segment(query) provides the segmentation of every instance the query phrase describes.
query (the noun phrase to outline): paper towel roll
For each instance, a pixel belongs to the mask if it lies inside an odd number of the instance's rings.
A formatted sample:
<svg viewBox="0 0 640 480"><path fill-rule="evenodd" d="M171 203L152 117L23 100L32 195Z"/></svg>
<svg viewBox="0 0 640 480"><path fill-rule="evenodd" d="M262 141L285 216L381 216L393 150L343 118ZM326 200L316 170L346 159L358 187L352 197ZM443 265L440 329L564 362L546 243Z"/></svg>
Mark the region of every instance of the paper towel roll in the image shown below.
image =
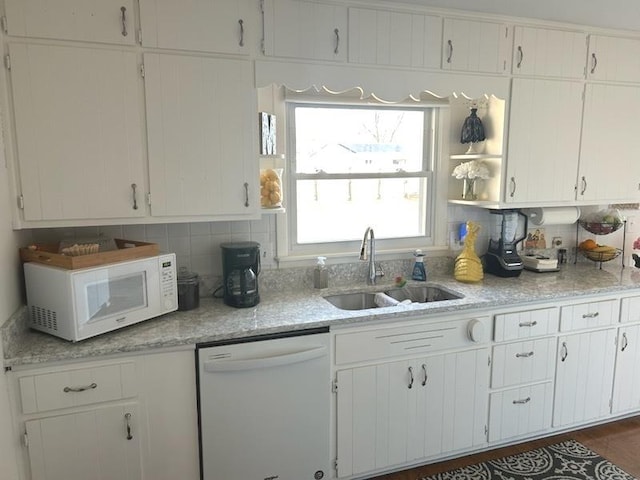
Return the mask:
<svg viewBox="0 0 640 480"><path fill-rule="evenodd" d="M537 208L525 209L524 213L529 217L529 221L534 225L538 226L545 225L557 225L572 224L576 222L580 216L580 209L577 207L546 207L544 208Z"/></svg>

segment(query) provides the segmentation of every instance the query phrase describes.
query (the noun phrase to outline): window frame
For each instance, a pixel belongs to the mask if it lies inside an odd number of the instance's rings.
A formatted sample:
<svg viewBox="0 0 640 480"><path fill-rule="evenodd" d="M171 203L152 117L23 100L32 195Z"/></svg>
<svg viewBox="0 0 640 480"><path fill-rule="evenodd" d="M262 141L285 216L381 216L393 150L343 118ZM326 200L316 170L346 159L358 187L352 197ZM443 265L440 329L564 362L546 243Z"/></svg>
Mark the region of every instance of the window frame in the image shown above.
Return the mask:
<svg viewBox="0 0 640 480"><path fill-rule="evenodd" d="M423 213L426 217L425 224L425 235L421 236L388 239L376 238L378 258L383 259L405 258L407 253L417 248L440 254L448 249L445 240L446 223L436 222L436 218L445 218L447 206L446 193L446 179L443 180L443 158L449 158L444 146L445 125L449 117L448 101L418 100L411 98L403 102L391 103L379 101L374 98L364 99L344 98L339 95L322 96L294 93L287 93L282 101L286 127L286 189L285 193L286 213L277 216L277 258L279 262L292 262L309 259L321 254L332 259L356 259L361 240L338 242L326 242L302 244L297 244L296 217L297 213L296 196L296 181L306 179L349 179L402 178L425 178L426 195ZM339 108L350 107L368 109L386 109L401 110L416 109L425 111L425 115L422 170L409 172L367 173L350 174L346 173L330 174L323 172L315 174L295 173L295 126L293 110L297 107L315 105L330 108Z"/></svg>

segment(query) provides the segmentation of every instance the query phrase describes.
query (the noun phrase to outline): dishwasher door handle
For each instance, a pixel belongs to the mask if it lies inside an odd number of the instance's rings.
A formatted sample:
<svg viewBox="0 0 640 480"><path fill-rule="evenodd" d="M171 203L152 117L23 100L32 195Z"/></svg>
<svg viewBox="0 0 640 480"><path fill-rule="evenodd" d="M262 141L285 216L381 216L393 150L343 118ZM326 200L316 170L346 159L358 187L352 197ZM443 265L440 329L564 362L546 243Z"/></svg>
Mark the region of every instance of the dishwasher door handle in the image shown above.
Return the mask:
<svg viewBox="0 0 640 480"><path fill-rule="evenodd" d="M259 358L247 360L225 360L207 361L203 362L204 372L211 372L240 371L245 370L276 367L307 361L327 355L327 346L323 346L298 352L269 357Z"/></svg>

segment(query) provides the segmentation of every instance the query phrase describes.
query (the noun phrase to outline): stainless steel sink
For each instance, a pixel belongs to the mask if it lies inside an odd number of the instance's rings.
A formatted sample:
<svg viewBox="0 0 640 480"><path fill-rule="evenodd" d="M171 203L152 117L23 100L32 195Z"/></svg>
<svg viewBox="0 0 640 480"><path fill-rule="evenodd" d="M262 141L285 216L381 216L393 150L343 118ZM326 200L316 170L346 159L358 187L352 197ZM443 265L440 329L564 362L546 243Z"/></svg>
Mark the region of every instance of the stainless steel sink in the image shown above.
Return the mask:
<svg viewBox="0 0 640 480"><path fill-rule="evenodd" d="M401 302L408 299L412 302L419 303L435 302L458 299L463 297L461 295L442 287L435 285L426 285L422 286L410 286L385 290L384 293ZM343 310L361 310L365 309L378 308L375 302L375 292L355 292L353 293L337 294L324 297L324 299L336 307Z"/></svg>

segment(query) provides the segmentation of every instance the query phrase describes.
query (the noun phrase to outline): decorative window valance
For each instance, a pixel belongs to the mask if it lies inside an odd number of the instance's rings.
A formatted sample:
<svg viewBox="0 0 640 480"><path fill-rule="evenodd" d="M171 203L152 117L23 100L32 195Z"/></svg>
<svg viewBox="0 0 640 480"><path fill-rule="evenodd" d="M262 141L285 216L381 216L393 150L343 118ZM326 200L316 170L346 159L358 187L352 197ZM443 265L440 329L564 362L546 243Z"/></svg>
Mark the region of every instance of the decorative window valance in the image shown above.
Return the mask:
<svg viewBox="0 0 640 480"><path fill-rule="evenodd" d="M398 102L410 97L421 98L425 92L436 97L445 98L453 94L460 94L468 98L479 98L485 95L492 95L503 99L508 98L509 88L509 79L505 77L473 75L445 72L406 71L347 65L310 64L293 62L259 60L255 62L256 88L272 85L282 85L292 90L303 91L313 87L320 89L324 88L334 92L341 92L357 88L361 88L363 97L373 96L385 102Z"/></svg>

